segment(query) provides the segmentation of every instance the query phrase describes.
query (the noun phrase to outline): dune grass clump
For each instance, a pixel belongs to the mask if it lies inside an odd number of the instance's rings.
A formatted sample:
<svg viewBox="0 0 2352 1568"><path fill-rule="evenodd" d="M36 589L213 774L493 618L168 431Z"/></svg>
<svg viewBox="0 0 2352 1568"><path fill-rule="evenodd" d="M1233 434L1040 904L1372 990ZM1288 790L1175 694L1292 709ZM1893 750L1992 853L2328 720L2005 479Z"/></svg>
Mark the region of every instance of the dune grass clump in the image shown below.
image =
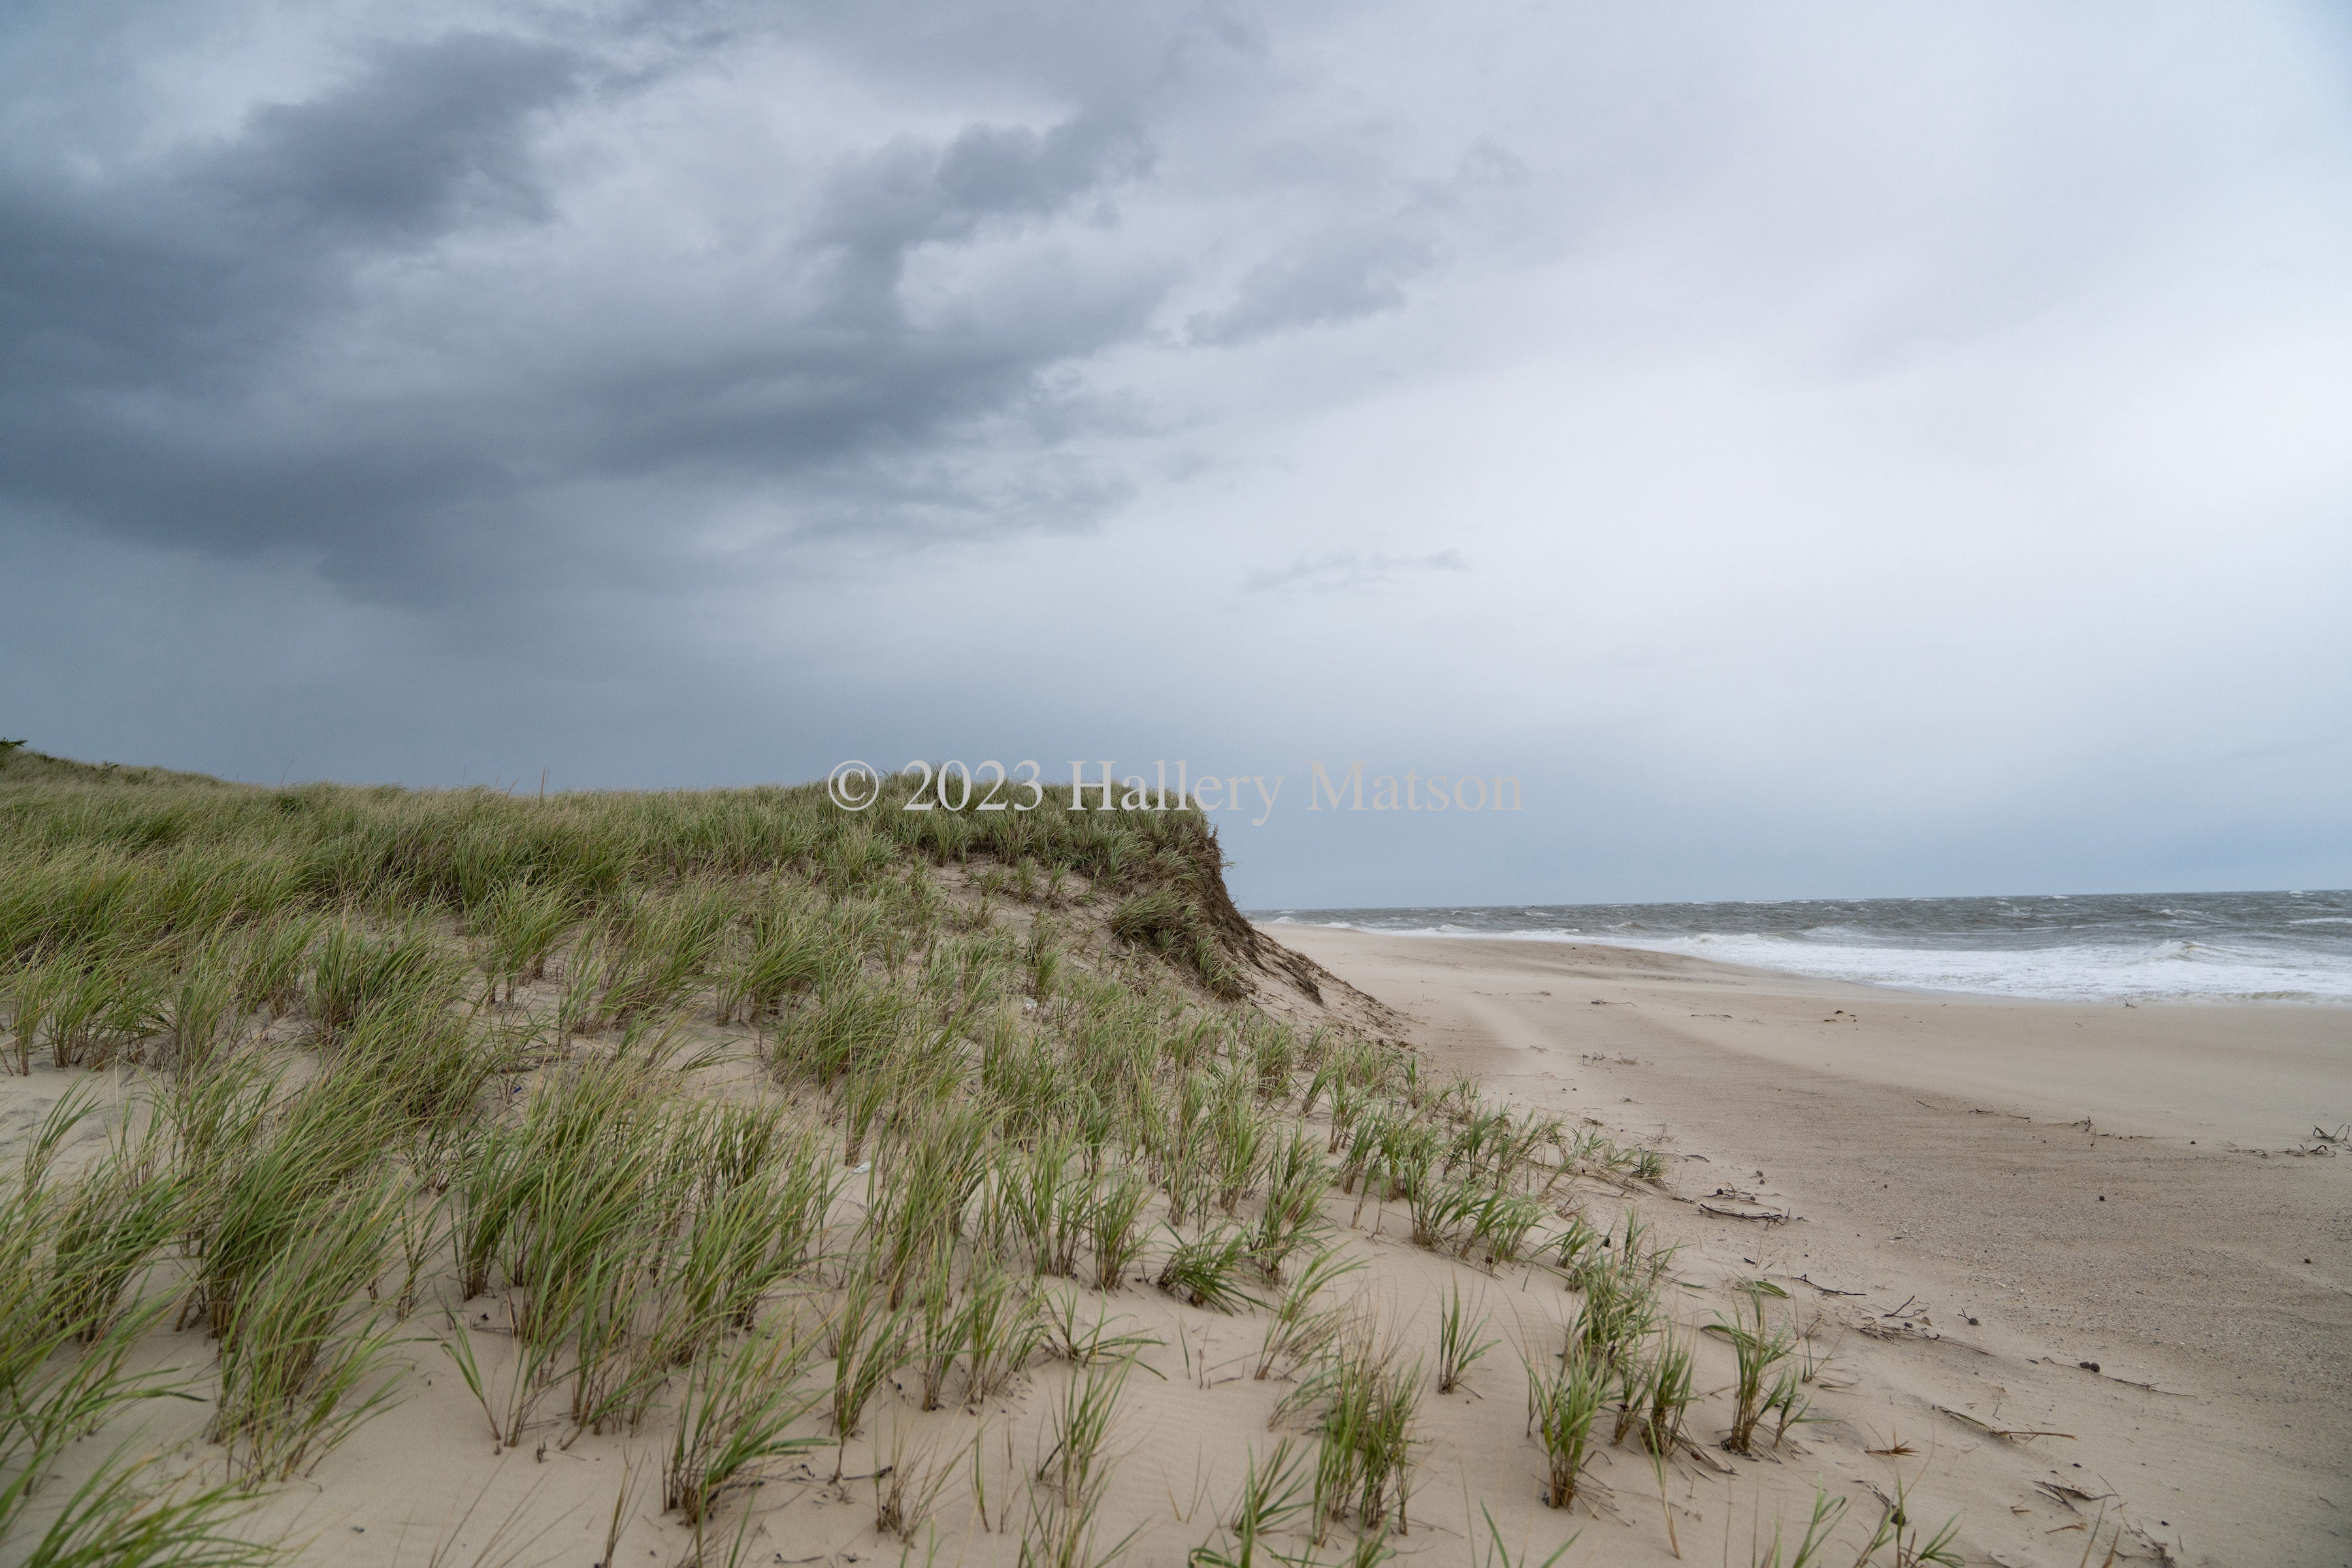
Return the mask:
<svg viewBox="0 0 2352 1568"><path fill-rule="evenodd" d="M1317 1444L1312 1483L1317 1543L1323 1542L1329 1525L1353 1513L1360 1539L1377 1541L1409 1531L1407 1510L1417 1436L1417 1415L1423 1381L1422 1363L1405 1360L1402 1344L1367 1312L1350 1312L1325 1347L1316 1365L1277 1407L1277 1415L1305 1419Z"/></svg>
<svg viewBox="0 0 2352 1568"><path fill-rule="evenodd" d="M1260 1216L1253 1229L1250 1245L1253 1258L1271 1280L1279 1281L1289 1260L1302 1249L1308 1247L1328 1228L1322 1205L1332 1183L1329 1166L1303 1123L1276 1142L1264 1164L1265 1192Z"/></svg>
<svg viewBox="0 0 2352 1568"><path fill-rule="evenodd" d="M1549 1365L1528 1367L1529 1426L1548 1459L1545 1500L1552 1509L1570 1508L1591 1448L1591 1428L1602 1406L1607 1383L1607 1368L1594 1360L1582 1339L1571 1336L1566 1350Z"/></svg>
<svg viewBox="0 0 2352 1568"><path fill-rule="evenodd" d="M971 1440L959 1448L945 1452L939 1439L918 1441L903 1424L895 1429L887 1462L879 1463L875 1475L876 1497L875 1526L877 1535L894 1536L909 1548L932 1520L937 1509L964 1459L976 1452L984 1431L976 1429Z"/></svg>
<svg viewBox="0 0 2352 1568"><path fill-rule="evenodd" d="M788 1333L768 1338L750 1337L730 1351L713 1349L698 1357L689 1368L679 1399L677 1428L663 1471L664 1504L695 1530L698 1550L705 1524L729 1493L755 1484L775 1461L821 1446L821 1439L811 1434L793 1435L789 1429L816 1405L820 1394L801 1385L813 1350L809 1342Z"/></svg>
<svg viewBox="0 0 2352 1568"><path fill-rule="evenodd" d="M1099 1515L1115 1458L1108 1447L1118 1421L1118 1403L1134 1364L1129 1357L1076 1369L1048 1419L1045 1456L1028 1483L1030 1508L1023 1528L1018 1561L1026 1568L1093 1568L1116 1559L1131 1542L1136 1530L1113 1543L1103 1542Z"/></svg>
<svg viewBox="0 0 2352 1568"><path fill-rule="evenodd" d="M65 1330L84 1345L101 1340L138 1308L143 1277L178 1240L185 1196L177 1174L163 1165L152 1140L135 1145L119 1139L102 1159L82 1175L54 1210L45 1284L50 1326Z"/></svg>
<svg viewBox="0 0 2352 1568"><path fill-rule="evenodd" d="M1299 1270L1274 1304L1253 1376L1262 1382L1280 1368L1297 1368L1318 1358L1333 1344L1350 1319L1351 1304L1328 1300L1325 1293L1343 1279L1368 1267L1362 1258L1346 1258L1336 1246L1321 1251Z"/></svg>
<svg viewBox="0 0 2352 1568"><path fill-rule="evenodd" d="M1160 1289L1192 1305L1230 1314L1258 1304L1258 1299L1247 1287L1250 1264L1249 1236L1235 1227L1220 1226L1190 1239L1178 1239L1156 1279Z"/></svg>
<svg viewBox="0 0 2352 1568"><path fill-rule="evenodd" d="M545 884L527 873L500 884L472 914L469 923L484 939L478 962L488 986L488 998L495 1003L501 984L511 994L520 986L545 979L551 953L579 913L574 897L560 885Z"/></svg>
<svg viewBox="0 0 2352 1568"><path fill-rule="evenodd" d="M17 1561L55 1564L188 1564L248 1568L279 1560L278 1548L236 1532L252 1500L242 1485L160 1487L153 1480L151 1463L117 1446L91 1468L36 1540L23 1539L24 1516L78 1442L121 1413L149 1401L194 1397L184 1374L132 1371L130 1361L167 1310L164 1301L141 1300L135 1281L163 1247L170 1224L151 1206L155 1189L135 1153L118 1146L87 1184L57 1174L57 1160L71 1135L96 1111L89 1095L70 1092L33 1129L12 1183L0 1184L0 1541Z"/></svg>
<svg viewBox="0 0 2352 1568"><path fill-rule="evenodd" d="M1634 1356L1644 1340L1663 1321L1658 1286L1672 1260L1672 1250L1656 1246L1647 1227L1629 1209L1622 1234L1590 1231L1579 1215L1556 1245L1559 1254L1574 1259L1564 1270L1567 1285L1584 1296L1575 1330L1586 1353L1602 1366L1618 1366Z"/></svg>
<svg viewBox="0 0 2352 1568"><path fill-rule="evenodd" d="M249 1540L236 1532L238 1520L256 1506L252 1495L232 1483L209 1487L155 1485L148 1474L152 1461L131 1461L117 1453L79 1485L24 1560L30 1568L261 1568L287 1560L289 1551L278 1542ZM6 1534L5 1504L0 1504L0 1538Z"/></svg>
<svg viewBox="0 0 2352 1568"><path fill-rule="evenodd" d="M910 1346L910 1313L889 1306L887 1290L869 1277L854 1278L826 1326L827 1350L835 1367L829 1413L832 1428L845 1454L846 1440L861 1429L865 1410L886 1379L905 1363Z"/></svg>
<svg viewBox="0 0 2352 1568"><path fill-rule="evenodd" d="M1278 1442L1262 1467L1254 1450L1248 1457L1242 1491L1223 1527L1223 1545L1202 1545L1187 1555L1188 1568L1256 1568L1262 1555L1271 1563L1288 1563L1293 1559L1263 1542L1312 1510L1313 1499L1307 1457L1287 1437Z"/></svg>
<svg viewBox="0 0 2352 1568"><path fill-rule="evenodd" d="M1780 1424L1782 1431L1793 1417L1792 1406L1798 1395L1798 1369L1788 1363L1795 1350L1796 1335L1791 1326L1769 1322L1764 1299L1786 1296L1779 1288L1761 1281L1749 1281L1738 1294L1731 1319L1717 1318L1706 1331L1729 1342L1735 1353L1734 1417L1724 1445L1737 1453L1753 1453L1757 1431L1763 1419L1777 1409L1786 1413Z"/></svg>
<svg viewBox="0 0 2352 1568"><path fill-rule="evenodd" d="M1670 1325L1663 1325L1644 1352L1621 1360L1614 1368L1617 1390L1612 1444L1622 1443L1629 1435L1637 1436L1642 1446L1654 1456L1670 1456L1684 1439L1684 1427L1688 1409L1696 1398L1694 1354L1690 1343Z"/></svg>
<svg viewBox="0 0 2352 1568"><path fill-rule="evenodd" d="M1118 1289L1142 1257L1149 1237L1145 1224L1151 1190L1145 1179L1129 1168L1108 1173L1094 1184L1087 1198L1084 1220L1093 1258L1092 1282L1098 1289L1107 1291Z"/></svg>
<svg viewBox="0 0 2352 1568"><path fill-rule="evenodd" d="M388 1364L395 1337L383 1325L383 1314L363 1293L383 1268L400 1192L390 1181L349 1189L341 1201L241 1283L230 1331L221 1335L219 1395L209 1437L226 1447L233 1467L250 1482L283 1480L308 1468L394 1397L394 1370Z"/></svg>
<svg viewBox="0 0 2352 1568"><path fill-rule="evenodd" d="M1039 1300L1000 1266L983 1265L968 1284L968 1301L963 1324L964 1352L967 1359L966 1404L973 1409L1007 1393L1045 1343L1047 1329Z"/></svg>
<svg viewBox="0 0 2352 1568"><path fill-rule="evenodd" d="M673 1180L700 1183L701 1190L684 1231L673 1334L679 1359L718 1331L751 1331L769 1295L814 1263L841 1180L828 1149L810 1129L786 1131L778 1113L726 1108L691 1121L668 1151Z"/></svg>
<svg viewBox="0 0 2352 1568"><path fill-rule="evenodd" d="M1480 1339L1488 1321L1483 1314L1474 1321L1469 1319L1458 1281L1453 1283L1447 1298L1441 1307L1436 1388L1441 1394L1454 1392L1469 1370L1498 1342Z"/></svg>

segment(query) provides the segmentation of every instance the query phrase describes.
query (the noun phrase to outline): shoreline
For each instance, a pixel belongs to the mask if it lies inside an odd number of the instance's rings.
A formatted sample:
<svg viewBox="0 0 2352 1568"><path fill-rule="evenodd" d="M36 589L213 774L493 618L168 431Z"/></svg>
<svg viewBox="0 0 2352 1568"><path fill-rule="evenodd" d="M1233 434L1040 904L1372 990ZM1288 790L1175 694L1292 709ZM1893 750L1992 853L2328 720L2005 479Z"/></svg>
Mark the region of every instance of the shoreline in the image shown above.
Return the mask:
<svg viewBox="0 0 2352 1568"><path fill-rule="evenodd" d="M2006 1000L2034 1004L2121 1005L2137 1007L2215 1005L2307 1006L2317 1008L2352 1008L2352 995L2334 996L2305 992L2053 994L2047 995L1959 987L1943 987L1868 978L1827 974L1584 934L1564 935L1547 931L1444 931L1424 929L1388 930L1340 922L1309 922L1285 916L1268 919L1244 911L1244 918L1267 936L1279 940L1285 931L1327 931L1412 941L1489 942L1600 948L1681 958L1726 969L1811 983L1853 985L1874 991L1937 999Z"/></svg>
<svg viewBox="0 0 2352 1568"><path fill-rule="evenodd" d="M1259 927L1400 1012L1431 1054L1527 1106L1572 1111L1671 1152L1670 1197L1652 1205L1708 1259L1757 1267L1812 1308L1847 1312L1858 1386L1880 1395L1878 1430L1939 1443L1947 1488L1991 1545L2020 1526L1999 1561L2042 1562L2074 1521L2047 1505L2088 1471L2131 1524L2180 1562L2341 1563L2352 1517L2352 1162L2295 1137L2352 1118L2352 1046L2328 1011L2255 1003L2158 1007L1907 993L1617 945L1466 936L1447 942L1294 922ZM2021 1443L1989 1437L1969 1423L2074 1434Z"/></svg>

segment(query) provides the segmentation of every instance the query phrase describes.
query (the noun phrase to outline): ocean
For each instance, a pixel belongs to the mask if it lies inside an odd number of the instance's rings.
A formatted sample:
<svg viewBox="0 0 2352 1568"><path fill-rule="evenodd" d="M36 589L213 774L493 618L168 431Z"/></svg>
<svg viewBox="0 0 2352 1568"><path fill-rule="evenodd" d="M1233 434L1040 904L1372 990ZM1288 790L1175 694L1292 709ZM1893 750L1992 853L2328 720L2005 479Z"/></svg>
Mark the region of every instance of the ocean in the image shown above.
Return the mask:
<svg viewBox="0 0 2352 1568"><path fill-rule="evenodd" d="M1254 919L1424 935L1559 939L1679 952L1795 973L1919 989L2045 998L2352 1001L2352 890L1832 900L1750 902L1262 910Z"/></svg>

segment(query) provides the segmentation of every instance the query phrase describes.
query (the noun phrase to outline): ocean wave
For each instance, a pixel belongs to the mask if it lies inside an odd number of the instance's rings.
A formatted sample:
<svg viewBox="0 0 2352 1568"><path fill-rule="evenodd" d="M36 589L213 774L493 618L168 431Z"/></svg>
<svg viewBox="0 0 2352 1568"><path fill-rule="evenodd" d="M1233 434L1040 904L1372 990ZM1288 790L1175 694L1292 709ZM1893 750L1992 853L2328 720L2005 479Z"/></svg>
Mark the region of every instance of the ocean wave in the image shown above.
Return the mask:
<svg viewBox="0 0 2352 1568"><path fill-rule="evenodd" d="M1809 975L1912 989L2000 994L2045 999L2158 999L2352 1001L2352 964L2313 960L2312 955L2227 949L2174 939L2142 945L2078 944L2023 950L1966 950L1794 943L1746 934L1707 933L1629 945Z"/></svg>
<svg viewBox="0 0 2352 1568"><path fill-rule="evenodd" d="M2249 893L1777 900L1696 903L1268 910L1271 921L1434 937L1594 942L1633 949L1679 952L1763 969L1910 988L2053 998L2147 998L2352 1001L2352 890L2315 894Z"/></svg>
<svg viewBox="0 0 2352 1568"><path fill-rule="evenodd" d="M1448 922L1375 924L1277 917L1269 921L1427 938L1562 942L1679 953L1750 967L1903 989L2004 995L2047 1000L2168 1000L2352 1002L2352 963L2330 962L2325 956L2170 940L2128 946L2086 943L2022 950L1937 949L1832 944L1790 940L1785 932L1710 932L1653 938L1630 937L1613 929L1592 933L1561 926L1483 931Z"/></svg>

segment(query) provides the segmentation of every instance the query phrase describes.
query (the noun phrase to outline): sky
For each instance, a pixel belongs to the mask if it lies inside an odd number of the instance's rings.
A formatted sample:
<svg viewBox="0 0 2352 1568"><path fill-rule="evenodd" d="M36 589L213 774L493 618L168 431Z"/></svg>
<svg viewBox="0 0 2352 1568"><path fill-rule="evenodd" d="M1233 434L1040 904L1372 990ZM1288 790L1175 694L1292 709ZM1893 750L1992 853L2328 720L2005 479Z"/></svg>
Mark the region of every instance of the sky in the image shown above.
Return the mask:
<svg viewBox="0 0 2352 1568"><path fill-rule="evenodd" d="M736 784L924 759L1264 779L1274 805L1216 814L1237 897L1255 908L2352 886L2352 20L2333 5L1300 5L274 4L19 0L0 16L0 728L44 752L236 776L559 788ZM1337 810L1313 786L1360 762L1368 782L1414 773L1416 811ZM1428 777L1517 780L1518 811L1428 810Z"/></svg>

